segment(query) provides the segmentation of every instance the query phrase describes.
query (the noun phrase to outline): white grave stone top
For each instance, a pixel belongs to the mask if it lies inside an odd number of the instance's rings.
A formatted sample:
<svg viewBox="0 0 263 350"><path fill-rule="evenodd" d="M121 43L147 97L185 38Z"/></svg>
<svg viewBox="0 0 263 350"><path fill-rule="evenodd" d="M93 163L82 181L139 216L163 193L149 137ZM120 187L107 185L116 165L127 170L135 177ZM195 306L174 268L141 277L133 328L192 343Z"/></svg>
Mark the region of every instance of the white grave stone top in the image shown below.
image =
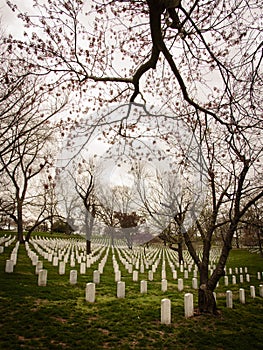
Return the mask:
<svg viewBox="0 0 263 350"><path fill-rule="evenodd" d="M171 322L171 301L168 299L162 299L161 302L161 323L164 324L169 325Z"/></svg>
<svg viewBox="0 0 263 350"><path fill-rule="evenodd" d="M93 303L95 302L95 283L88 283L86 284L85 299L87 301Z"/></svg>
<svg viewBox="0 0 263 350"><path fill-rule="evenodd" d="M71 270L70 273L70 284L75 285L73 284L77 284L77 270Z"/></svg>
<svg viewBox="0 0 263 350"><path fill-rule="evenodd" d="M194 314L193 296L193 294L187 292L184 296L184 301L185 317L187 318L192 317Z"/></svg>

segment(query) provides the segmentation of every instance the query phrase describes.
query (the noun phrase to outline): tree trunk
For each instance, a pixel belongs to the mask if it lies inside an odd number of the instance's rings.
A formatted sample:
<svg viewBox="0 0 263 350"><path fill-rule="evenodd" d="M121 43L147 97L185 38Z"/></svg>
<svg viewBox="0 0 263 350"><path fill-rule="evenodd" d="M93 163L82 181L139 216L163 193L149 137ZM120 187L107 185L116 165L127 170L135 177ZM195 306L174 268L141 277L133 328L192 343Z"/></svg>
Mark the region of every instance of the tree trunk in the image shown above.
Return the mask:
<svg viewBox="0 0 263 350"><path fill-rule="evenodd" d="M201 284L198 291L198 307L200 312L203 313L217 314L216 302L213 294L213 290L210 290L207 286L206 284Z"/></svg>
<svg viewBox="0 0 263 350"><path fill-rule="evenodd" d="M258 244L259 246L260 256L263 257L262 241L263 231L262 229L261 229L257 231Z"/></svg>
<svg viewBox="0 0 263 350"><path fill-rule="evenodd" d="M204 313L217 314L216 302L213 293L214 290L213 285L209 280L208 273L208 264L207 264L203 262L199 269L200 277L200 284L198 292L198 305L199 311L200 313Z"/></svg>
<svg viewBox="0 0 263 350"><path fill-rule="evenodd" d="M23 230L23 220L22 203L19 201L18 200L17 207L17 230L18 240L20 243L24 243Z"/></svg>
<svg viewBox="0 0 263 350"><path fill-rule="evenodd" d="M176 251L178 254L178 259L180 264L184 262L183 255L183 245L181 242L176 244L178 244L178 247L176 248L172 246L172 242L169 246L170 249Z"/></svg>
<svg viewBox="0 0 263 350"><path fill-rule="evenodd" d="M111 241L111 246L114 247L115 246L114 239L114 231L111 227L110 229L110 233Z"/></svg>
<svg viewBox="0 0 263 350"><path fill-rule="evenodd" d="M91 241L87 239L86 242L86 253L87 255L91 254Z"/></svg>
<svg viewBox="0 0 263 350"><path fill-rule="evenodd" d="M31 236L31 232L33 231L28 231L26 235L25 241L28 242L29 242Z"/></svg>
<svg viewBox="0 0 263 350"><path fill-rule="evenodd" d="M239 243L239 234L237 230L236 232L236 238L235 236L236 240L236 248L239 249L240 248Z"/></svg>
<svg viewBox="0 0 263 350"><path fill-rule="evenodd" d="M178 257L179 261L180 264L184 262L183 255L183 246L182 242L178 242L178 251L177 249L178 253Z"/></svg>

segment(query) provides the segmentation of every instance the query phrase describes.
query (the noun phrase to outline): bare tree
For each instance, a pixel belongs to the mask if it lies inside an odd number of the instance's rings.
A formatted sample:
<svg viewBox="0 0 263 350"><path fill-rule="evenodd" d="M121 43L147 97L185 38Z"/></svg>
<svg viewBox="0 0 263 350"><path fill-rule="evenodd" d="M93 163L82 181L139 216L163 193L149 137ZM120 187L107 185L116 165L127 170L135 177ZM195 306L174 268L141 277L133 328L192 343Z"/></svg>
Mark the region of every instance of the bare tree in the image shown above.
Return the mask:
<svg viewBox="0 0 263 350"><path fill-rule="evenodd" d="M124 240L129 248L132 249L135 241L139 242L145 238L145 232L141 232L139 226L144 223L145 219L143 212L134 206L135 200L135 196L134 189L127 186L117 185L104 191L100 189L100 194L98 200L98 209L97 213L99 220L105 225L105 233L110 236L112 246L116 245L114 240L119 239Z"/></svg>
<svg viewBox="0 0 263 350"><path fill-rule="evenodd" d="M4 170L2 177L7 180L5 185L8 186L9 197L14 199L15 211L10 212L10 216L13 218L17 225L18 235L18 239L20 242L24 242L23 233L23 210L27 197L28 190L33 178L35 178L43 169L47 165L51 163L50 154L44 151L44 146L46 142L47 135L42 132L37 134L35 129L33 133L28 133L21 143L19 143L17 147L13 148L11 154L4 155L0 155L0 161L1 165ZM49 130L45 131L49 133Z"/></svg>
<svg viewBox="0 0 263 350"><path fill-rule="evenodd" d="M75 183L75 188L77 193L81 199L83 205L85 209L84 217L84 227L86 239L86 252L88 256L91 252L91 241L92 233L94 225L94 221L96 214L96 202L94 193L95 187L95 179L93 174L90 169L86 169L84 181L81 182L80 180L74 179Z"/></svg>
<svg viewBox="0 0 263 350"><path fill-rule="evenodd" d="M48 151L47 146L51 141L55 127L49 120L65 106L65 99L60 100L47 101L47 95L43 92L40 78L35 78L23 77L18 86L13 89L11 82L3 92L3 97L0 110L1 116L1 136L0 159L0 169L2 182L9 193L9 195L5 197L8 202L13 204L9 208L9 214L17 224L19 242L23 242L23 209L27 201L28 194L31 190L31 196L35 197L31 185L45 167L53 162L52 145Z"/></svg>
<svg viewBox="0 0 263 350"><path fill-rule="evenodd" d="M199 270L200 276L199 299L198 303L200 311L214 313L216 312L216 304L213 296L213 292L219 279L224 275L224 270L230 250L232 249L232 240L240 222L248 210L256 203L262 199L263 193L263 184L262 180L260 160L262 156L262 144L249 132L248 131L245 138L245 133L225 134L216 134L216 128L213 132L206 129L203 142L206 146L203 152L207 157L208 199L208 203L211 209L207 214L205 227L196 217L196 226L202 241L202 256L198 255L187 230L184 234L185 242L192 257ZM221 227L225 227L222 236L223 240L220 257L215 269L211 276L209 276L208 268L212 242L216 234L216 230ZM227 137L228 142L224 143Z"/></svg>

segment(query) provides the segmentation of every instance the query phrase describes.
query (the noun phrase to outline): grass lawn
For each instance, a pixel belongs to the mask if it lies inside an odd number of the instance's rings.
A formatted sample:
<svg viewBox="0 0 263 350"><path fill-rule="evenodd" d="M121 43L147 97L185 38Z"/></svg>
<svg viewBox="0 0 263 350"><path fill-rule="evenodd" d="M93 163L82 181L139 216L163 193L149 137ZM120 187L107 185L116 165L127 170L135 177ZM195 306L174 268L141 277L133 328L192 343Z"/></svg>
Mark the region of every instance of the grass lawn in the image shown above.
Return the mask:
<svg viewBox="0 0 263 350"><path fill-rule="evenodd" d="M263 349L263 298L259 296L259 285L263 283L257 279L257 271L263 272L263 261L259 255L250 253L245 250L232 250L226 269L246 266L250 275L250 282L246 282L244 273L244 283L232 285L229 275L230 285L225 287L223 278L216 290L218 307L220 311L219 316L196 316L185 320L183 303L185 291L193 293L195 306L197 305L197 291L191 288L192 273L189 273L189 279L184 281L184 291L179 293L177 289L177 280L173 280L170 266L166 265L168 288L167 292L161 292L161 262L154 276L154 281L148 281L148 294L140 294L140 280L147 279L147 271L140 273L138 282L134 282L117 255L122 277L126 284L126 296L123 300L116 297L116 285L112 262L112 250L110 249L101 279L100 284L96 285L96 303L85 302L85 287L87 282L92 282L92 275L101 259L88 268L85 275L78 274L78 283L70 286L69 277L71 267L67 263L65 275L59 275L58 268L42 258L44 268L48 270L48 281L45 287L38 287L34 267L28 256L24 245L19 246L17 262L13 273L5 273L5 261L9 258L16 242L13 242L0 256L0 349L77 349L201 349L237 349L242 350ZM172 305L172 325L160 324L160 307L162 298L170 298ZM234 307L230 309L225 308L225 290L232 290ZM246 292L246 304L239 303L239 290L242 286ZM249 290L251 284L256 287L256 298L251 298ZM178 278L184 276L178 268ZM79 270L78 263L74 269Z"/></svg>

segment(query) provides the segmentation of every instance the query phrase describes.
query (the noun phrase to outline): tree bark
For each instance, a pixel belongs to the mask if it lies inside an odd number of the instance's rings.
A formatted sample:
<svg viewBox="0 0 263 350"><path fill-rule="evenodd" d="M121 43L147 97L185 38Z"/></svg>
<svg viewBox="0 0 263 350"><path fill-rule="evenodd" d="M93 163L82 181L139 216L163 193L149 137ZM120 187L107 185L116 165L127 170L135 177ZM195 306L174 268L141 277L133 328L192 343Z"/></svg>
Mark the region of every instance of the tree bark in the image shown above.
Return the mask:
<svg viewBox="0 0 263 350"><path fill-rule="evenodd" d="M184 262L183 255L183 246L182 242L178 242L178 256L179 262L180 264Z"/></svg>
<svg viewBox="0 0 263 350"><path fill-rule="evenodd" d="M214 289L213 285L209 284L208 269L208 265L206 264L201 264L199 269L200 277L200 284L198 292L198 305L199 311L200 313L204 313L217 314L216 302L213 293Z"/></svg>
<svg viewBox="0 0 263 350"><path fill-rule="evenodd" d="M257 231L257 235L258 241L259 246L260 256L263 257L262 240L263 232L263 229L261 229Z"/></svg>
<svg viewBox="0 0 263 350"><path fill-rule="evenodd" d="M18 200L17 203L17 228L18 240L20 243L24 243L23 230L23 215L22 204L20 200Z"/></svg>
<svg viewBox="0 0 263 350"><path fill-rule="evenodd" d="M217 313L216 302L213 294L213 290L209 289L206 284L201 284L198 291L198 304L199 312L202 313L208 313L216 315Z"/></svg>
<svg viewBox="0 0 263 350"><path fill-rule="evenodd" d="M86 242L86 253L87 255L91 254L91 241L87 239Z"/></svg>
<svg viewBox="0 0 263 350"><path fill-rule="evenodd" d="M240 248L239 241L239 234L237 229L236 234L236 238L235 236L236 240L236 248L239 249Z"/></svg>

